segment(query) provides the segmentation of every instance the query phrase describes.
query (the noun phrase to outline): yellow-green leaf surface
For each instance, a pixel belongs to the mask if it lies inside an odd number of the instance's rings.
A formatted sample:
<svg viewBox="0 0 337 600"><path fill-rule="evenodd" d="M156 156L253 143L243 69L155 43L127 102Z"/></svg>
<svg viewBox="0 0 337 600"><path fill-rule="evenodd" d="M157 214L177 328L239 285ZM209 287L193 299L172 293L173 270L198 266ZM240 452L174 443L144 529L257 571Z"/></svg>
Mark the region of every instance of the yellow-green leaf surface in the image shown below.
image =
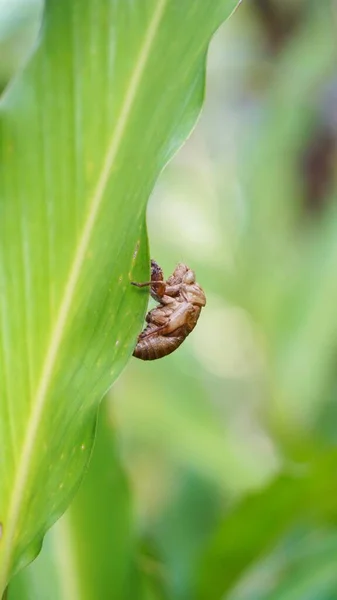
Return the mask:
<svg viewBox="0 0 337 600"><path fill-rule="evenodd" d="M188 134L201 107L206 50L212 34L238 3L232 0L47 0L39 43L25 69L8 88L0 104L0 521L0 594L12 574L36 555L44 532L65 509L81 477L91 452L97 404L129 358L146 309L147 295L131 287L129 281L147 279L148 257L145 222L146 202L161 169Z"/></svg>
<svg viewBox="0 0 337 600"><path fill-rule="evenodd" d="M113 426L109 415L107 402L103 402L99 415L95 446L88 472L69 508L64 515L45 537L42 551L36 561L17 575L10 583L8 596L9 600L68 600L95 600L99 598L113 600L124 600L138 597L130 593L130 575L137 557L136 538L133 528L130 496L125 474L122 469L113 433Z"/></svg>

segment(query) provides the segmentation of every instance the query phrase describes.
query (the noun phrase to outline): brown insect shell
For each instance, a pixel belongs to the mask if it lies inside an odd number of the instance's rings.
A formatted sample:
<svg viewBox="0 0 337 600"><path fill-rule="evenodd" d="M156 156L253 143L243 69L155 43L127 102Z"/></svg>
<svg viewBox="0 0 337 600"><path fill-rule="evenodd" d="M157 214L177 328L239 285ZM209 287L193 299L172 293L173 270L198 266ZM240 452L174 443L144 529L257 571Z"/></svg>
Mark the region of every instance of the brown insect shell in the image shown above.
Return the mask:
<svg viewBox="0 0 337 600"><path fill-rule="evenodd" d="M194 271L190 269L183 263L179 263L171 276L167 281L167 286L179 286L178 295L182 299L191 303L202 307L206 305L206 298L204 292L195 279L195 275Z"/></svg>
<svg viewBox="0 0 337 600"><path fill-rule="evenodd" d="M179 263L172 274L167 280L167 286L180 284L183 282L184 278L188 272L190 272L194 274L192 270L187 267L188 266L183 263ZM194 275L194 280L192 281L195 281L195 277Z"/></svg>
<svg viewBox="0 0 337 600"><path fill-rule="evenodd" d="M177 336L166 336L156 335L158 336L142 339L140 338L132 355L143 360L154 360L169 355L181 345L186 337L185 333Z"/></svg>
<svg viewBox="0 0 337 600"><path fill-rule="evenodd" d="M151 282L155 283L155 285L151 285L150 291L152 296L156 301L161 302L161 298L162 298L165 292L166 284L164 280L163 272L161 268L156 261L152 259L151 262Z"/></svg>
<svg viewBox="0 0 337 600"><path fill-rule="evenodd" d="M196 283L192 284L182 284L180 293L182 298L186 301L194 305L202 307L206 306L206 297L204 292L202 288Z"/></svg>
<svg viewBox="0 0 337 600"><path fill-rule="evenodd" d="M196 283L194 272L183 263L179 263L172 274L165 283L161 269L155 261L151 261L151 281L163 282L163 286L156 284L151 288L151 294L161 305L149 312L146 318L148 324L144 331L140 334L133 355L144 360L153 360L168 355L178 348L194 328L198 320L202 307L206 305L206 299L203 289ZM182 324L178 325L179 321L178 315L180 311L179 304L184 314L183 303L188 304L190 308L182 320ZM162 317L167 319L167 327L159 325ZM174 328L174 321L176 317L178 326ZM173 328L170 330L170 323Z"/></svg>

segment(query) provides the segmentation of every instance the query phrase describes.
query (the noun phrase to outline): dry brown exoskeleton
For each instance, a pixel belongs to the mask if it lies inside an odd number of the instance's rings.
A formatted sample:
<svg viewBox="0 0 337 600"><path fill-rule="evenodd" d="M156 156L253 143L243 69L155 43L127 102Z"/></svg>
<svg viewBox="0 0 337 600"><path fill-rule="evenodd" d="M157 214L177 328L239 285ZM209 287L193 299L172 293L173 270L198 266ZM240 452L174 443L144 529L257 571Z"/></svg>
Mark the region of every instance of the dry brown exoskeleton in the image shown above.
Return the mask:
<svg viewBox="0 0 337 600"><path fill-rule="evenodd" d="M150 286L150 294L159 304L146 315L147 326L139 335L133 355L143 360L154 360L172 353L185 339L194 328L198 320L202 308L206 303L206 298L203 290L195 280L195 273L183 263L178 264L171 276L165 282L162 270L156 262L151 260L151 282L139 283L131 282L138 287Z"/></svg>

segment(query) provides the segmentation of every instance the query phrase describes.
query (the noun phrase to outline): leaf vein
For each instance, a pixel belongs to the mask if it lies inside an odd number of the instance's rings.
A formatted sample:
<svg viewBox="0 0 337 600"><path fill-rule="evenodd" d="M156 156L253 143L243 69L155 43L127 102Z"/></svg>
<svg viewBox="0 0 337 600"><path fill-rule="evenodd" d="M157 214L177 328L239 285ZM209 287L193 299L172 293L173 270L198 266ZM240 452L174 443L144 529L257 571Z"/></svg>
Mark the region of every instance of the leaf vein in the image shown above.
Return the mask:
<svg viewBox="0 0 337 600"><path fill-rule="evenodd" d="M128 86L120 115L110 141L107 151L89 207L88 214L77 246L62 300L52 333L42 370L41 375L22 447L22 451L14 486L5 529L3 555L0 567L0 589L5 587L11 566L12 548L24 493L30 470L30 465L34 449L34 443L46 402L47 394L52 378L53 371L67 322L67 318L86 253L108 181L111 169L117 155L137 93L157 31L163 17L168 0L159 0L144 36L144 40Z"/></svg>

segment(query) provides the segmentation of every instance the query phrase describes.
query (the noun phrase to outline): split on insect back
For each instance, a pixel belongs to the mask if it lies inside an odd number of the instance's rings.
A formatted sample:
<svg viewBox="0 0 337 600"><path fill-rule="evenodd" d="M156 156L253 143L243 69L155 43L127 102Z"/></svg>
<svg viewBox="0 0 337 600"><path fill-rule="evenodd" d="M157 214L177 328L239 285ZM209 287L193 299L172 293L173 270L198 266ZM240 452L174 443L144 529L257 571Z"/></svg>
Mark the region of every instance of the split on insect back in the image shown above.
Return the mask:
<svg viewBox="0 0 337 600"><path fill-rule="evenodd" d="M161 267L155 261L151 259L151 281L143 283L131 282L133 286L142 287L149 286L151 295L159 304L146 315L147 326L139 335L133 355L143 360L154 360L166 356L179 347L196 325L202 308L206 305L206 299L204 291L196 281L194 272L185 264L179 263L170 277L165 281Z"/></svg>

